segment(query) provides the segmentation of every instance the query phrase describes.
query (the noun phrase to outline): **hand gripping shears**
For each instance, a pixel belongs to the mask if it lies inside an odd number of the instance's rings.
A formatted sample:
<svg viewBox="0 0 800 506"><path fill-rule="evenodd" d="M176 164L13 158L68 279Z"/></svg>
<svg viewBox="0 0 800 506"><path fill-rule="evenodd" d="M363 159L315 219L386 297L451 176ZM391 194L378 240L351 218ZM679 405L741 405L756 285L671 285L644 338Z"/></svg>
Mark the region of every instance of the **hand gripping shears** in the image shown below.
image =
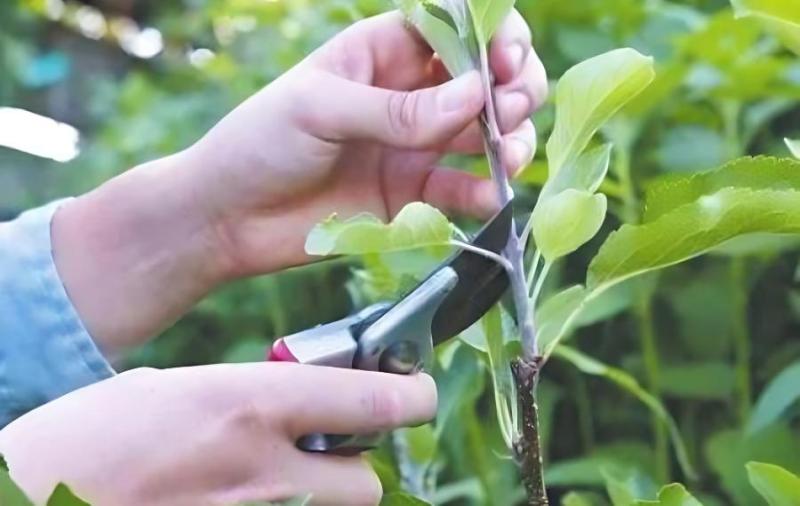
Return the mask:
<svg viewBox="0 0 800 506"><path fill-rule="evenodd" d="M495 260L472 250L462 249L440 265L424 280L397 302L375 304L351 316L279 339L274 344L269 353L268 360L403 374L410 374L431 366L434 347L451 339L480 319L506 292L509 282L505 268ZM376 436L310 434L297 441L298 448L311 452L345 454L353 454L375 447ZM506 246L513 224L512 203L508 204L476 234L470 244L474 247L500 255Z"/></svg>

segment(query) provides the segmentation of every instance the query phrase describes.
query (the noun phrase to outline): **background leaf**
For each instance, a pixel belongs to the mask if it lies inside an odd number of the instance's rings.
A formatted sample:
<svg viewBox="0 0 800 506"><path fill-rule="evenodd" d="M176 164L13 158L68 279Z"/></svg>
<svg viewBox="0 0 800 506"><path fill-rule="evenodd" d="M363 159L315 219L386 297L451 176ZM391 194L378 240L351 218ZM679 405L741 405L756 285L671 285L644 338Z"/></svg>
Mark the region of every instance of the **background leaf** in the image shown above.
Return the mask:
<svg viewBox="0 0 800 506"><path fill-rule="evenodd" d="M760 396L754 408L747 426L746 433L751 434L757 432L774 423L784 414L786 410L800 398L800 360L786 368L771 381Z"/></svg>
<svg viewBox="0 0 800 506"><path fill-rule="evenodd" d="M614 383L641 401L652 413L656 415L667 428L673 443L678 460L685 474L691 477L696 476L693 467L689 461L685 444L676 423L664 406L658 399L641 387L637 380L626 372L607 365L574 349L561 345L554 350L554 355L571 363L582 372L589 375L602 377Z"/></svg>
<svg viewBox="0 0 800 506"><path fill-rule="evenodd" d="M757 19L771 32L795 52L800 54L800 10L794 0L730 0L733 6L737 16L751 16Z"/></svg>
<svg viewBox="0 0 800 506"><path fill-rule="evenodd" d="M659 491L657 500L653 501L640 501L636 502L636 506L703 506L702 503L695 498L687 491L683 485L675 483L664 487Z"/></svg>

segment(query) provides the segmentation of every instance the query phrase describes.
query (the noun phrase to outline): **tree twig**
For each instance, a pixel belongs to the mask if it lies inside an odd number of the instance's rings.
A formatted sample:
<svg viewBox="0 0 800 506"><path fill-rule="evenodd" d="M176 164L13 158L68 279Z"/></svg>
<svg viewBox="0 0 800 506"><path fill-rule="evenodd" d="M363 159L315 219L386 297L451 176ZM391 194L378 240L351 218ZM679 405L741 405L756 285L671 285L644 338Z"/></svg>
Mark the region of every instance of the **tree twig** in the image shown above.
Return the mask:
<svg viewBox="0 0 800 506"><path fill-rule="evenodd" d="M541 448L538 409L535 396L535 391L541 365L539 361L531 363L516 358L511 365L514 379L517 389L517 393L522 422L521 431L512 448L513 453L520 470L521 477L526 493L529 506L549 506L546 492L543 473L543 457Z"/></svg>

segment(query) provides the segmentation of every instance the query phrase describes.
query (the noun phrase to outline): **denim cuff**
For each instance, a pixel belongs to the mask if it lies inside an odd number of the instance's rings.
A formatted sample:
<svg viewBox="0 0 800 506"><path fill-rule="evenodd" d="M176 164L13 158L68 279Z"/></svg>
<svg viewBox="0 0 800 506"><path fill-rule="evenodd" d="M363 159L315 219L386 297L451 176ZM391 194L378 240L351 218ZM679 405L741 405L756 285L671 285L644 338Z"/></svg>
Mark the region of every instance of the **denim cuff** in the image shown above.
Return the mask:
<svg viewBox="0 0 800 506"><path fill-rule="evenodd" d="M76 389L112 376L114 372L87 331L68 296L54 263L51 238L51 222L56 210L66 201L61 200L23 214L14 221L0 224L0 428L26 412Z"/></svg>

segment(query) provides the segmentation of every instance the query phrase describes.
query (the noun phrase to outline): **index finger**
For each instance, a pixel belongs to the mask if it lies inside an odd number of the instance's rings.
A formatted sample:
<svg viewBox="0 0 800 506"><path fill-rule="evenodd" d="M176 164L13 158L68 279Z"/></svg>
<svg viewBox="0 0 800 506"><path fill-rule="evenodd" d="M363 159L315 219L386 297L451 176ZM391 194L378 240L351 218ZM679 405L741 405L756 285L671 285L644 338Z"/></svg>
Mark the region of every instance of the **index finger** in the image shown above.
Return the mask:
<svg viewBox="0 0 800 506"><path fill-rule="evenodd" d="M437 405L437 394L434 380L428 374L403 375L294 364L289 372L292 378L292 387L298 393L289 400L291 404L287 410L289 430L295 438L311 433L350 434L364 434L384 431L405 426L417 425L429 421L435 416Z"/></svg>

